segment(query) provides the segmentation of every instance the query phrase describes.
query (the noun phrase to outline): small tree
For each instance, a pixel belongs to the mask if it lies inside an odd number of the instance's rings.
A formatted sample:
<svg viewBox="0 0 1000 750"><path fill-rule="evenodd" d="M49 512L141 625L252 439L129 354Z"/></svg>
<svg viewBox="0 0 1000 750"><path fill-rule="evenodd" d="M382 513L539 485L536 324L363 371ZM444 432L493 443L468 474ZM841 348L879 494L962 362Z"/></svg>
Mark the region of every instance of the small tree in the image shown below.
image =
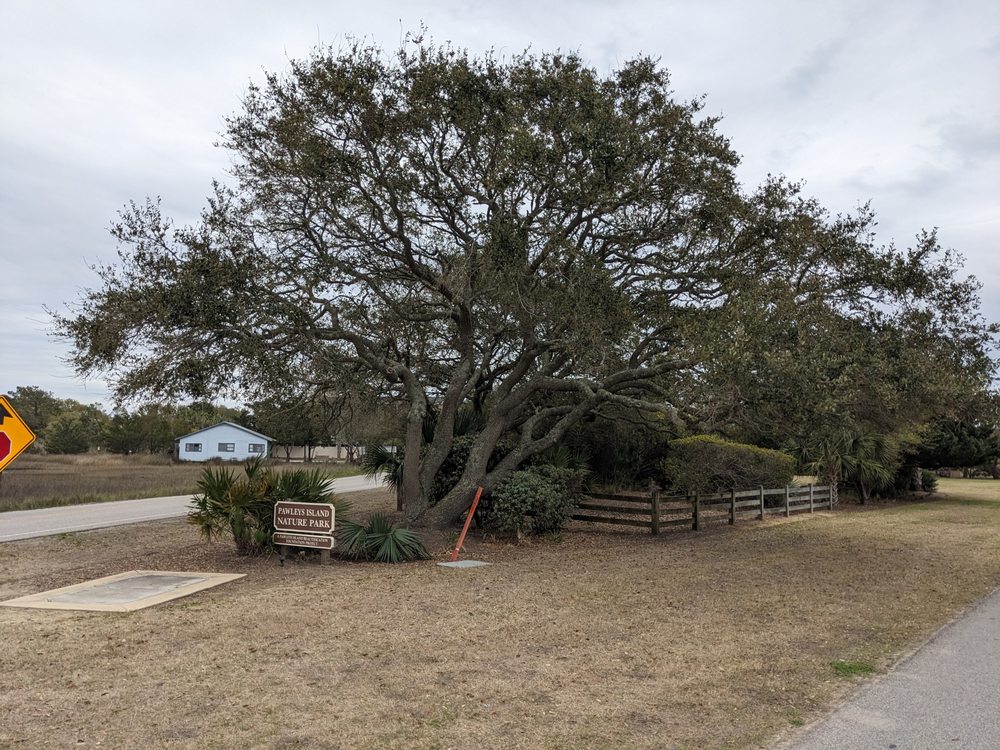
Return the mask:
<svg viewBox="0 0 1000 750"><path fill-rule="evenodd" d="M77 411L70 411L62 413L51 419L44 433L45 448L47 452L55 454L78 454L87 452L97 441L96 424L85 413Z"/></svg>

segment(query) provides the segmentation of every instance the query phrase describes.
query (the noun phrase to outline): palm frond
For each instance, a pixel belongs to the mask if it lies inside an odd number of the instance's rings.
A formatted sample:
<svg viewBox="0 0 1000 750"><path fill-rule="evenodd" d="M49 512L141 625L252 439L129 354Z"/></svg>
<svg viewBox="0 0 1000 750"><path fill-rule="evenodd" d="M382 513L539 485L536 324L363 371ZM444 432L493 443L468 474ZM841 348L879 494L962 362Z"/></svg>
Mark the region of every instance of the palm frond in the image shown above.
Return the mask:
<svg viewBox="0 0 1000 750"><path fill-rule="evenodd" d="M354 559L363 559L388 563L397 563L428 558L429 554L417 534L408 529L396 527L389 517L383 513L374 513L369 519L367 525L351 521L342 521L338 531L339 548L342 555Z"/></svg>

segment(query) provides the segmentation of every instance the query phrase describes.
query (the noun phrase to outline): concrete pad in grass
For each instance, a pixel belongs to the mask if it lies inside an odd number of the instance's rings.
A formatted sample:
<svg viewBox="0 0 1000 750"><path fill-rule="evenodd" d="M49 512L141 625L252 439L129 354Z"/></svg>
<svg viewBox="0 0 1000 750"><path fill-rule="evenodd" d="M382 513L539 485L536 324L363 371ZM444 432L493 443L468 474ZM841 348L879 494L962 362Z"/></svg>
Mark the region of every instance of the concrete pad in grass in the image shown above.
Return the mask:
<svg viewBox="0 0 1000 750"><path fill-rule="evenodd" d="M485 566L489 566L491 563L475 560L461 560L461 561L437 563L439 566L453 568L471 568Z"/></svg>
<svg viewBox="0 0 1000 750"><path fill-rule="evenodd" d="M133 611L182 597L243 577L245 574L227 574L195 572L146 571L131 571L69 586L0 602L0 606L47 609L120 612Z"/></svg>

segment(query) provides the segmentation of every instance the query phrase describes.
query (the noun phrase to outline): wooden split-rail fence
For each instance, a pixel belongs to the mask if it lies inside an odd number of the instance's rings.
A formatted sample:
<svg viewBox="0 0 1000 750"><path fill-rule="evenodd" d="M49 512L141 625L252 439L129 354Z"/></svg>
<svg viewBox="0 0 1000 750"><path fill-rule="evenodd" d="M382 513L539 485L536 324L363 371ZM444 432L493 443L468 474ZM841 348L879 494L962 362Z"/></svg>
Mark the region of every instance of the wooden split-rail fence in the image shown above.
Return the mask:
<svg viewBox="0 0 1000 750"><path fill-rule="evenodd" d="M663 527L688 526L697 531L707 524L725 521L734 525L738 520L762 519L775 514L811 513L818 509L832 509L836 496L829 486L807 485L773 489L733 490L714 494L666 495L655 489L644 495L601 493L586 494L578 504L573 520L594 523L646 527L656 536Z"/></svg>

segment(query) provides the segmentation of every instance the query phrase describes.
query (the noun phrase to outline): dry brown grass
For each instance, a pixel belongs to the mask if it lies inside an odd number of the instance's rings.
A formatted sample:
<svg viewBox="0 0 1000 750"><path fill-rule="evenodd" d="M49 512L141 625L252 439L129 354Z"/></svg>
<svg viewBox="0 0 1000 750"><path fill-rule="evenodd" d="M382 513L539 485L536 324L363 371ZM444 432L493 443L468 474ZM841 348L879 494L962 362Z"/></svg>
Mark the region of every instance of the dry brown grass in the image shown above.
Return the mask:
<svg viewBox="0 0 1000 750"><path fill-rule="evenodd" d="M938 478L938 491L955 498L962 498L974 500L992 501L1000 503L1000 480L986 479Z"/></svg>
<svg viewBox="0 0 1000 750"><path fill-rule="evenodd" d="M0 512L116 500L179 495L193 493L205 464L173 462L168 456L144 455L87 454L68 456L25 454L3 471L0 481ZM358 467L335 464L286 464L278 462L274 466L281 468L319 467L334 477L360 473Z"/></svg>
<svg viewBox="0 0 1000 750"><path fill-rule="evenodd" d="M339 562L327 568L306 562L279 568L273 559L238 559L226 545L200 544L190 526L166 522L0 545L0 596L7 598L134 568L246 572L246 579L148 610L122 615L2 609L0 618L0 743L16 747L233 748L742 748L766 746L779 734L821 713L857 682L838 674L830 663L839 659L874 663L879 669L1000 583L1000 501L988 500L891 505L653 537L642 533L575 530L518 546L473 541L467 554L494 563L488 568L449 571L426 562L393 567ZM355 499L359 510L392 505L387 495L376 491ZM442 557L449 539L439 538L433 546Z"/></svg>

